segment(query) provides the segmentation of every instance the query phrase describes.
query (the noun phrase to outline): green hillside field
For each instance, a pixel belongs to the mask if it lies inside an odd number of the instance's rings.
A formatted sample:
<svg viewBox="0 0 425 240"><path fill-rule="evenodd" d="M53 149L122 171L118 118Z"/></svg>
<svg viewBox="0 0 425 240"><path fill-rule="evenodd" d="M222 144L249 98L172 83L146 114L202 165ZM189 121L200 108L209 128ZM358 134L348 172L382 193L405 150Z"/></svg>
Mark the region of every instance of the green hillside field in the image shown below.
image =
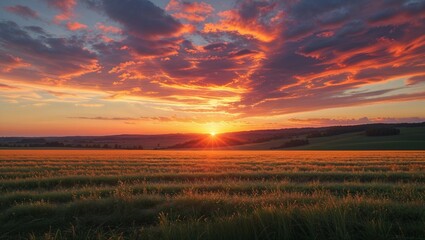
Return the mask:
<svg viewBox="0 0 425 240"><path fill-rule="evenodd" d="M425 127L409 127L407 128L399 128L401 131L400 135L390 136L384 136L374 137L366 136L365 132L360 132L350 133L326 137L309 138L309 144L304 146L282 149L285 150L425 150ZM232 149L243 150L266 150L280 146L292 138L283 138L266 142L242 145L232 147ZM298 138L305 138L305 136L301 136Z"/></svg>
<svg viewBox="0 0 425 240"><path fill-rule="evenodd" d="M297 149L304 150L425 150L425 127L415 127L413 128L400 128L400 135L390 136L382 136L374 137L366 136L364 132L353 133L327 137L313 138L309 139L310 143L309 145L291 148L287 148L293 150Z"/></svg>

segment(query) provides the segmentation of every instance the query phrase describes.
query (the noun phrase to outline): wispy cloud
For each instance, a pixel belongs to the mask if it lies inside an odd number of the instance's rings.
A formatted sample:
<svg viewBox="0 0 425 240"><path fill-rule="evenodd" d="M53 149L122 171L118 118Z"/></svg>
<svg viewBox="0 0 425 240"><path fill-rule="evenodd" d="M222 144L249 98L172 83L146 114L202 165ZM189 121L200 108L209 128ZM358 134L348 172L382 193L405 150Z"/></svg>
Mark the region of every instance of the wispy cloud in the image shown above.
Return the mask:
<svg viewBox="0 0 425 240"><path fill-rule="evenodd" d="M103 107L104 105L105 104L93 103L79 103L75 104L75 106L80 107L85 107L94 108Z"/></svg>
<svg viewBox="0 0 425 240"><path fill-rule="evenodd" d="M9 12L13 13L28 19L38 19L40 18L38 12L37 12L29 7L21 5L17 4L19 5L9 6L5 7L5 10Z"/></svg>
<svg viewBox="0 0 425 240"><path fill-rule="evenodd" d="M172 16L176 18L194 22L202 22L206 20L210 16L214 10L213 6L204 2L190 2L178 0L171 0L168 4L165 9L170 12L172 12Z"/></svg>
<svg viewBox="0 0 425 240"><path fill-rule="evenodd" d="M92 117L80 116L75 117L67 117L70 119L90 120L107 121L120 121L136 123L137 122L174 122L191 123L189 122L201 124L216 122L224 122L233 120L235 119L231 117L227 117L227 119L217 121L216 117L210 116L193 116L189 117L169 116L153 116L149 117L145 116L137 117L112 117L98 116Z"/></svg>
<svg viewBox="0 0 425 240"><path fill-rule="evenodd" d="M386 117L378 118L372 118L365 117L361 118L342 118L338 119L322 118L313 118L301 119L293 118L288 120L293 123L298 124L305 126L324 126L345 125L369 124L372 123L414 123L425 122L425 117L417 117L395 118L390 118Z"/></svg>

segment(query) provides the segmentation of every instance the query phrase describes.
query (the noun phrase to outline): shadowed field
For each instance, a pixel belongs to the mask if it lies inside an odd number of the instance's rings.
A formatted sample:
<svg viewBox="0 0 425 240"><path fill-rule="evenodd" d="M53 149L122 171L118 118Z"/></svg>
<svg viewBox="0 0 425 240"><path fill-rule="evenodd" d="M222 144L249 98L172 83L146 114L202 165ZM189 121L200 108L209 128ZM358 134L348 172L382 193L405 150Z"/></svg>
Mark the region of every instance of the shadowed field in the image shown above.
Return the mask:
<svg viewBox="0 0 425 240"><path fill-rule="evenodd" d="M308 138L309 144L297 147L287 148L287 150L425 150L425 127L414 127L410 128L406 127L404 128L400 128L401 132L399 135L387 136L375 136L371 137L366 135L364 131L341 134L330 136L312 138ZM290 138L284 138L275 140L258 143L241 145L232 147L233 149L244 150L257 150L274 148L279 146L292 139ZM301 139L306 136L302 136Z"/></svg>
<svg viewBox="0 0 425 240"><path fill-rule="evenodd" d="M0 155L0 239L425 239L425 152L377 151L362 152L338 151L148 151L79 150L1 150Z"/></svg>

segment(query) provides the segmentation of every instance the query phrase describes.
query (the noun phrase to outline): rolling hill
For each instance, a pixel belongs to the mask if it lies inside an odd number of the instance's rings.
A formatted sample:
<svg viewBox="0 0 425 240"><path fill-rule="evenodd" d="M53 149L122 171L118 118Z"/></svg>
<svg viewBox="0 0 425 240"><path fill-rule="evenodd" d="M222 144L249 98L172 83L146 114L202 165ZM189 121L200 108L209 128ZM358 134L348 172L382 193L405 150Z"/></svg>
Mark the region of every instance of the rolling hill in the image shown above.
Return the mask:
<svg viewBox="0 0 425 240"><path fill-rule="evenodd" d="M294 128L270 130L260 130L224 133L213 136L206 134L176 134L154 135L125 135L103 136L38 137L0 137L0 148L81 148L90 149L94 148L111 149L163 149L191 149L208 150L213 149L218 150L222 149L231 150L264 150L277 149L300 150L425 150L425 123L400 123L398 124L371 124L348 126L337 126L314 128ZM380 136L381 130L388 131L391 136ZM369 136L365 133L372 130L379 136ZM296 144L302 142L302 147Z"/></svg>

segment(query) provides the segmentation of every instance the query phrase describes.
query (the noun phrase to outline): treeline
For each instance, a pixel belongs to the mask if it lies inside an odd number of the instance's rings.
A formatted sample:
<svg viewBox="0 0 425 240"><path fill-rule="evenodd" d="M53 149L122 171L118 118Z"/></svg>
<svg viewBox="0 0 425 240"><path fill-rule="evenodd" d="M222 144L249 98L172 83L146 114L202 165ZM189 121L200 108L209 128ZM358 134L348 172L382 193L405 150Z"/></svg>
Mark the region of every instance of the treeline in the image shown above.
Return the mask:
<svg viewBox="0 0 425 240"><path fill-rule="evenodd" d="M300 136L304 136L307 138L311 138L326 137L340 135L350 133L371 131L370 135L366 133L367 136L371 136L374 134L384 134L380 136L396 135L400 133L398 129L398 133L395 133L394 130L388 130L403 127L425 127L425 122L420 123L405 123L385 124L381 123L346 126L337 126L314 128L299 128L278 130L273 134L271 130L270 136L257 138L257 139L250 141L250 143L259 143L274 140L288 138L295 138ZM388 133L388 135L384 135L388 132L394 132L392 133ZM372 129L381 129L376 131ZM387 130L380 130L385 129Z"/></svg>
<svg viewBox="0 0 425 240"><path fill-rule="evenodd" d="M309 134L316 129L312 128L297 128L295 129L287 129L282 132L274 134L271 134L271 136L259 138L249 142L252 143L260 143L269 141L276 140L284 138L289 138L296 137L302 135Z"/></svg>
<svg viewBox="0 0 425 240"><path fill-rule="evenodd" d="M29 141L29 139L24 139L20 141L15 143L0 143L0 148L76 148L99 149L128 149L126 150L135 149L141 150L144 148L141 145L125 146L117 144L66 144L61 142L55 141L51 142L47 142L44 140L40 140L40 142L36 143Z"/></svg>
<svg viewBox="0 0 425 240"><path fill-rule="evenodd" d="M425 124L374 124L351 126L340 126L316 129L312 132L311 131L307 134L303 134L308 139L294 139L290 140L279 146L270 149L278 149L289 148L307 145L309 144L308 138L315 138L332 136L350 133L359 132L364 132L366 136L391 136L400 134L400 129L393 127L394 125L399 126L401 125L405 127L415 125L423 126ZM294 137L293 135L290 137Z"/></svg>
<svg viewBox="0 0 425 240"><path fill-rule="evenodd" d="M349 133L366 131L367 127L366 125L358 125L356 126L339 126L326 128L314 131L307 135L308 138L324 137L331 136L339 135Z"/></svg>
<svg viewBox="0 0 425 240"><path fill-rule="evenodd" d="M366 130L366 135L369 136L384 136L399 135L400 133L400 129L387 127L381 127L377 128L370 128Z"/></svg>
<svg viewBox="0 0 425 240"><path fill-rule="evenodd" d="M366 136L380 136L397 135L401 133L398 127L425 127L425 122L421 123L411 123L389 124L369 124L349 126L338 126L319 128L312 131L307 135L308 138L325 137L338 135L357 132L366 132Z"/></svg>
<svg viewBox="0 0 425 240"><path fill-rule="evenodd" d="M420 123L377 124L368 124L349 126L338 126L314 128L293 128L274 130L263 130L220 134L214 141L208 137L193 139L190 135L180 143L173 146L157 147L154 149L175 148L199 148L220 147L233 146L252 143L258 143L281 139L300 138L310 138L325 137L357 132L365 134L368 136L387 136L400 134L400 130L396 128L425 127L425 122ZM120 145L123 141L112 136L110 138L111 142L105 144L105 138L81 137L77 138L73 137L50 138L32 138L10 137L0 137L0 147L12 148L17 147L40 148L44 147L49 148L83 148L106 149L143 149L143 147L134 145L124 144ZM161 142L160 135L153 135L156 141ZM133 140L137 139L137 136L130 139Z"/></svg>
<svg viewBox="0 0 425 240"><path fill-rule="evenodd" d="M277 149L288 148L302 146L310 144L308 139L292 139L294 140L290 140L281 145L282 146L271 148L272 149Z"/></svg>

